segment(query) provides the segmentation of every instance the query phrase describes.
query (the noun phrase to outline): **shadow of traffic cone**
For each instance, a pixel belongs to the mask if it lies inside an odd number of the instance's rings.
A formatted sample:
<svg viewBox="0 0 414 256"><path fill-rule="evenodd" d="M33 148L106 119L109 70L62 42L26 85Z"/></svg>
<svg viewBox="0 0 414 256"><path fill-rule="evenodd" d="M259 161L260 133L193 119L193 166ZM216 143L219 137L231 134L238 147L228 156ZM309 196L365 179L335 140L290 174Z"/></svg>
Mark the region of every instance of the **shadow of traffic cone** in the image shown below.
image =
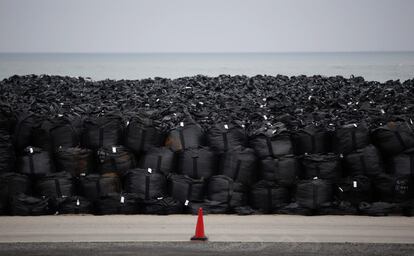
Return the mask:
<svg viewBox="0 0 414 256"><path fill-rule="evenodd" d="M198 217L196 227L195 234L191 239L191 240L206 241L209 239L205 236L204 230L203 213L203 211L201 207L200 206L198 213Z"/></svg>

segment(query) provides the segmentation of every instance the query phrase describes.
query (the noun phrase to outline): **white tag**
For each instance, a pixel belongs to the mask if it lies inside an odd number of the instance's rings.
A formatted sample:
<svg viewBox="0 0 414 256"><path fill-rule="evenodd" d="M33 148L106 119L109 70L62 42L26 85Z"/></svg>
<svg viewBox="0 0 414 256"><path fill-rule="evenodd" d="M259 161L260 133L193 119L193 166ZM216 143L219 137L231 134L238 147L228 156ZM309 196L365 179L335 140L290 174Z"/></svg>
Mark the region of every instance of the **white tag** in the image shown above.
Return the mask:
<svg viewBox="0 0 414 256"><path fill-rule="evenodd" d="M186 200L184 204L186 206L188 206L189 202L189 200Z"/></svg>
<svg viewBox="0 0 414 256"><path fill-rule="evenodd" d="M58 114L58 117L63 117L63 115L62 114Z"/></svg>
<svg viewBox="0 0 414 256"><path fill-rule="evenodd" d="M381 109L381 114L385 114L385 110L383 109Z"/></svg>
<svg viewBox="0 0 414 256"><path fill-rule="evenodd" d="M268 99L264 98L261 100L265 101Z"/></svg>
<svg viewBox="0 0 414 256"><path fill-rule="evenodd" d="M340 187L338 187L341 192L344 192L342 188Z"/></svg>
<svg viewBox="0 0 414 256"><path fill-rule="evenodd" d="M162 200L164 198L162 197L158 197L157 200Z"/></svg>
<svg viewBox="0 0 414 256"><path fill-rule="evenodd" d="M112 147L112 153L117 153L117 148L116 147Z"/></svg>
<svg viewBox="0 0 414 256"><path fill-rule="evenodd" d="M147 172L151 174L152 173L152 169L150 168L149 167L147 171L149 171Z"/></svg>
<svg viewBox="0 0 414 256"><path fill-rule="evenodd" d="M410 117L410 123L413 124L413 121Z"/></svg>
<svg viewBox="0 0 414 256"><path fill-rule="evenodd" d="M80 176L86 176L86 173L80 173Z"/></svg>
<svg viewBox="0 0 414 256"><path fill-rule="evenodd" d="M319 178L316 176L312 179L317 180Z"/></svg>
<svg viewBox="0 0 414 256"><path fill-rule="evenodd" d="M79 199L77 199L76 204L78 207L80 204L80 203Z"/></svg>
<svg viewBox="0 0 414 256"><path fill-rule="evenodd" d="M230 129L229 128L227 124L224 124L224 128L226 129Z"/></svg>
<svg viewBox="0 0 414 256"><path fill-rule="evenodd" d="M185 89L191 89L193 87L187 86L186 85Z"/></svg>
<svg viewBox="0 0 414 256"><path fill-rule="evenodd" d="M131 121L127 121L126 124L126 126L128 126L130 122Z"/></svg>
<svg viewBox="0 0 414 256"><path fill-rule="evenodd" d="M161 99L156 99L156 102L159 102L160 100Z"/></svg>
<svg viewBox="0 0 414 256"><path fill-rule="evenodd" d="M357 181L353 181L353 187L356 188L357 188Z"/></svg>
<svg viewBox="0 0 414 256"><path fill-rule="evenodd" d="M356 129L357 128L357 124L354 123L353 125Z"/></svg>
<svg viewBox="0 0 414 256"><path fill-rule="evenodd" d="M309 102L312 98L312 96L309 96L308 98Z"/></svg>
<svg viewBox="0 0 414 256"><path fill-rule="evenodd" d="M32 147L29 148L29 153L33 154L34 151Z"/></svg>
<svg viewBox="0 0 414 256"><path fill-rule="evenodd" d="M263 115L264 120L267 120L268 119L266 115Z"/></svg>
<svg viewBox="0 0 414 256"><path fill-rule="evenodd" d="M180 126L183 127L184 127L184 122L180 122Z"/></svg>
<svg viewBox="0 0 414 256"><path fill-rule="evenodd" d="M245 128L245 125L243 124L240 126L243 128Z"/></svg>
<svg viewBox="0 0 414 256"><path fill-rule="evenodd" d="M199 102L200 105L204 105L204 103L203 102Z"/></svg>
<svg viewBox="0 0 414 256"><path fill-rule="evenodd" d="M124 204L124 196L121 196L120 201L120 203Z"/></svg>
<svg viewBox="0 0 414 256"><path fill-rule="evenodd" d="M340 158L344 158L344 154L343 156L342 152L339 156Z"/></svg>

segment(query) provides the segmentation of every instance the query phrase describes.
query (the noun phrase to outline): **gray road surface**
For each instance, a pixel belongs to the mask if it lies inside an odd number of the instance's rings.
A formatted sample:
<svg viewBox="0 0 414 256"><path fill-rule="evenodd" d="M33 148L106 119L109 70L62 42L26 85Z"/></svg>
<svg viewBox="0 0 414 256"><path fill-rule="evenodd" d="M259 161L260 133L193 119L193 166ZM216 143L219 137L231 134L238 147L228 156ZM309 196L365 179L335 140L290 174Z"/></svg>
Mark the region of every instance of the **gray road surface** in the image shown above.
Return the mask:
<svg viewBox="0 0 414 256"><path fill-rule="evenodd" d="M243 216L229 215L209 215L204 218L206 232L211 242L274 242L307 243L383 243L414 244L414 218L397 216L393 217L334 216L312 216L262 215ZM155 216L143 215L122 216L117 215L107 216L52 216L30 217L0 217L0 243L29 242L133 242L163 241L176 242L188 241L194 233L196 216L186 215Z"/></svg>

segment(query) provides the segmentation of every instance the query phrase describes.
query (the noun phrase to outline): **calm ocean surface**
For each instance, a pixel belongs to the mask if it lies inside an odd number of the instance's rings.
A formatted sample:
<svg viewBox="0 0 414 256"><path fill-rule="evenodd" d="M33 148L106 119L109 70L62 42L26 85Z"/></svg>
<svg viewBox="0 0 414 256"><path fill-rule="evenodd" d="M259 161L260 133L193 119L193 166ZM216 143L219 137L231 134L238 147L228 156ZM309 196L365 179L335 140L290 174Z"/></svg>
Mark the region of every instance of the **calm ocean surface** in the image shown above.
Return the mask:
<svg viewBox="0 0 414 256"><path fill-rule="evenodd" d="M259 74L274 75L281 74L290 76L295 75L313 75L318 74L326 76L340 75L347 77L352 75L362 76L367 80L373 80L382 81L399 79L403 81L414 77L414 52L357 52L353 53L144 53L76 54L66 54L38 53L34 54L20 53L0 53L0 80L15 74L23 75L30 74L47 74L90 77L95 80L108 79L139 79L153 77L160 77L175 78L185 76L191 76L199 74L211 76L216 76L222 74L253 76Z"/></svg>

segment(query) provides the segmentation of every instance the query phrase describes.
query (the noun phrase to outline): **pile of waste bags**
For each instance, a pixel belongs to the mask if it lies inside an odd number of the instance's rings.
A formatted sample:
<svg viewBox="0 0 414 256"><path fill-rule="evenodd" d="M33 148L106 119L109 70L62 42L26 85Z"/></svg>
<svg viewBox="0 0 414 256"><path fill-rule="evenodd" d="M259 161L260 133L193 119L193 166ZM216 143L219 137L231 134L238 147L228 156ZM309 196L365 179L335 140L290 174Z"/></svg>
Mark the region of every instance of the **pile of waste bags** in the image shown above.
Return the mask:
<svg viewBox="0 0 414 256"><path fill-rule="evenodd" d="M231 76L206 77L200 76L175 79L113 80L93 81L89 79L54 76L31 76L12 76L0 82L0 215L92 214L161 214L196 213L201 206L206 213L267 214L292 214L313 215L317 214L410 215L414 212L414 123L414 79L405 81L371 82L359 77L345 78L341 77Z"/></svg>

